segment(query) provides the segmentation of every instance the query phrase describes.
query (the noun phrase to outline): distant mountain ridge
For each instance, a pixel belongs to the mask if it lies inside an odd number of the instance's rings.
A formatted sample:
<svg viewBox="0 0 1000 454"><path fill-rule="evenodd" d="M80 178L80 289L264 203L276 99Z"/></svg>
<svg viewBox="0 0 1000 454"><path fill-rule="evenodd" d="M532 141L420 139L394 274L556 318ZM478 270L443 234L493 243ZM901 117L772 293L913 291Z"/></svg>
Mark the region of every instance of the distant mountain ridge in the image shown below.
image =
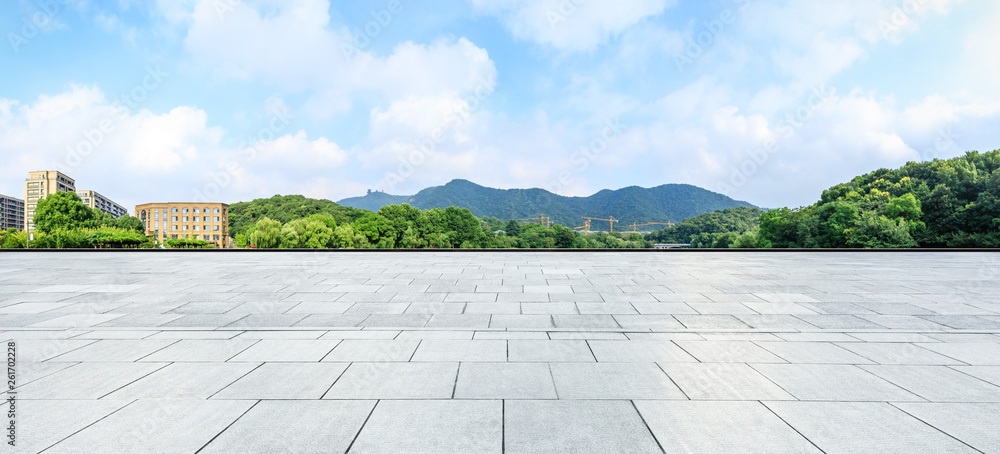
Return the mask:
<svg viewBox="0 0 1000 454"><path fill-rule="evenodd" d="M570 227L583 225L583 217L606 218L610 215L621 221L614 226L616 231L631 230L631 223L662 222L677 222L703 213L735 207L755 207L747 202L734 200L724 195L686 184L668 184L650 188L633 186L615 190L603 190L588 197L566 197L541 189L497 189L481 186L466 180L456 179L442 186L429 187L411 196L392 195L376 191L362 197L349 198L336 202L341 205L375 211L386 205L406 203L420 209L445 208L451 206L467 208L477 217L491 216L504 220L537 217L543 214L555 223ZM607 222L592 221L592 230L607 230Z"/></svg>

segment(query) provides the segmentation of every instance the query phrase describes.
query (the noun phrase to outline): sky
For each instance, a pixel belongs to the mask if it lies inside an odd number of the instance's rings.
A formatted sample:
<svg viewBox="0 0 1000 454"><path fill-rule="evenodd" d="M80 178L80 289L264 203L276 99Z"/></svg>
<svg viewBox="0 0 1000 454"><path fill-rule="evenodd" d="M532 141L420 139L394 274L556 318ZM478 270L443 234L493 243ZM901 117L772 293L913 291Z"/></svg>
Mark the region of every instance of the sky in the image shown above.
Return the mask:
<svg viewBox="0 0 1000 454"><path fill-rule="evenodd" d="M0 193L23 198L23 181L31 170L60 170L76 180L78 189L92 189L128 207L151 202L211 201L231 203L283 193L338 200L376 190L406 195L459 178L495 188L542 188L567 196L586 196L603 189L680 183L695 185L764 207L801 206L816 202L824 189L879 168L1000 148L1000 2L993 0L522 0L363 1L295 0L6 0L0 8Z"/></svg>

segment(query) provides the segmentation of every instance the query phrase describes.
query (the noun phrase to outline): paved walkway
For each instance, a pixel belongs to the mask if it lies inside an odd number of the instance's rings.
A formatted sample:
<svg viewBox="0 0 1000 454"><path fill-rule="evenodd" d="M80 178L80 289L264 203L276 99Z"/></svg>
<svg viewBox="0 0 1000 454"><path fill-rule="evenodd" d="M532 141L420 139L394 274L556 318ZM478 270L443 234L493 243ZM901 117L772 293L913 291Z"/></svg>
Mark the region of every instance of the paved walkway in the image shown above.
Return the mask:
<svg viewBox="0 0 1000 454"><path fill-rule="evenodd" d="M320 452L616 452L779 452L1000 452L1000 255L975 253L336 253L64 253L0 254L0 331L16 343L16 452L114 452L241 453Z"/></svg>

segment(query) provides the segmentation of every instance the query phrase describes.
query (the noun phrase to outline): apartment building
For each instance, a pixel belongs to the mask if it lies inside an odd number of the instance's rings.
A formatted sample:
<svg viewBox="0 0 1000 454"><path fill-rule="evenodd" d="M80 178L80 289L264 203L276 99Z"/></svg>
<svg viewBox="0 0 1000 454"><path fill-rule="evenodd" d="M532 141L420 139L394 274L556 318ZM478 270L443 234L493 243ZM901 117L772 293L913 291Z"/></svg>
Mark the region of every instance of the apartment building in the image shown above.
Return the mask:
<svg viewBox="0 0 1000 454"><path fill-rule="evenodd" d="M107 213L116 219L128 214L128 212L124 207L94 191L90 190L80 190L75 192L81 199L84 204L91 208Z"/></svg>
<svg viewBox="0 0 1000 454"><path fill-rule="evenodd" d="M23 223L25 230L29 231L34 230L33 220L38 201L47 196L60 192L75 192L75 180L60 172L56 171L34 171L29 173L25 183L25 200L24 219Z"/></svg>
<svg viewBox="0 0 1000 454"><path fill-rule="evenodd" d="M232 247L228 230L228 211L229 205L221 203L173 203L153 203L136 206L135 216L143 222L147 235L152 235L161 243L171 239L196 239L211 242L220 248L227 248Z"/></svg>
<svg viewBox="0 0 1000 454"><path fill-rule="evenodd" d="M16 229L21 231L25 226L25 204L24 200L11 197L0 194L0 230Z"/></svg>

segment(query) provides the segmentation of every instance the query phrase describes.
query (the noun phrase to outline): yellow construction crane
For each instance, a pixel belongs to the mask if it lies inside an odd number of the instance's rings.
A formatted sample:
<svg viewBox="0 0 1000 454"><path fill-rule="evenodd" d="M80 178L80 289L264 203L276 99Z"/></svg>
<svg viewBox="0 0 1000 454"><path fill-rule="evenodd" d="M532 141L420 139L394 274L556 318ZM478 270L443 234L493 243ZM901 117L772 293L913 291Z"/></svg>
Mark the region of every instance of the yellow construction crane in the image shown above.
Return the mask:
<svg viewBox="0 0 1000 454"><path fill-rule="evenodd" d="M585 236L589 236L590 224L590 220L585 220L584 225L579 227L574 227L573 230L583 228Z"/></svg>
<svg viewBox="0 0 1000 454"><path fill-rule="evenodd" d="M665 223L657 222L649 222L651 223L638 224L634 222L632 225L633 229L633 233L637 233L637 227L641 226L654 225L665 225L669 227L675 225L671 222L669 221Z"/></svg>
<svg viewBox="0 0 1000 454"><path fill-rule="evenodd" d="M538 218L534 218L516 219L516 221L526 221L528 222L539 221L539 223L547 227L551 227L552 223L551 219L542 214Z"/></svg>
<svg viewBox="0 0 1000 454"><path fill-rule="evenodd" d="M609 219L594 218L588 217L583 217L584 219L601 221L605 221L609 222L610 226L610 233L613 233L613 227L614 223L618 222L620 222L612 217L614 216L609 216Z"/></svg>

